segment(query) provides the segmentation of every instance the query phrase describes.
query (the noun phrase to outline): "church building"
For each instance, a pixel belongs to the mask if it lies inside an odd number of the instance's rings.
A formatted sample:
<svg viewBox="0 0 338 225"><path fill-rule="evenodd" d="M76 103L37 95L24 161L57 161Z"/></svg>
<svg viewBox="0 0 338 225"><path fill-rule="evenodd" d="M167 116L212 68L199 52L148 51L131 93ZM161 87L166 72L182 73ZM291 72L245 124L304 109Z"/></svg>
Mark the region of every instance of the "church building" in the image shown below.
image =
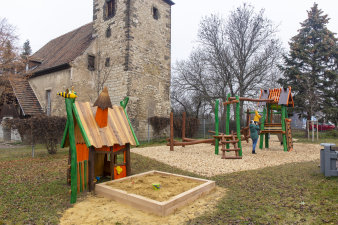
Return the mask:
<svg viewBox="0 0 338 225"><path fill-rule="evenodd" d="M174 3L170 0L93 0L93 18L92 22L52 40L31 56L27 70L30 75L29 79L20 81L16 80L11 82L23 113L33 111L41 111L49 115L65 116L65 108L63 99L57 97L57 93L73 86L78 96L78 101L94 103L104 86L107 86L113 104L118 104L124 97L129 96L129 102L127 111L137 136L141 140L147 139L150 127L150 137L153 137L152 128L148 124L148 118L154 116L169 117L170 109L171 50L171 7Z"/></svg>

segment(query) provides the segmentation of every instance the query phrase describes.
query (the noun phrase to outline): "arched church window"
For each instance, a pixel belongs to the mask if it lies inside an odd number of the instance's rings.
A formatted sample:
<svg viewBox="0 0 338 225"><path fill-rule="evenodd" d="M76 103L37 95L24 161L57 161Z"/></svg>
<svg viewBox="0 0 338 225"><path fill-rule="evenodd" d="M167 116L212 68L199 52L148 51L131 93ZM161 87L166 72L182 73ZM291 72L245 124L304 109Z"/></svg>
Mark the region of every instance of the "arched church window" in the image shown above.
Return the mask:
<svg viewBox="0 0 338 225"><path fill-rule="evenodd" d="M111 17L115 16L116 12L116 0L106 0L105 9L105 15L106 19L113 18Z"/></svg>

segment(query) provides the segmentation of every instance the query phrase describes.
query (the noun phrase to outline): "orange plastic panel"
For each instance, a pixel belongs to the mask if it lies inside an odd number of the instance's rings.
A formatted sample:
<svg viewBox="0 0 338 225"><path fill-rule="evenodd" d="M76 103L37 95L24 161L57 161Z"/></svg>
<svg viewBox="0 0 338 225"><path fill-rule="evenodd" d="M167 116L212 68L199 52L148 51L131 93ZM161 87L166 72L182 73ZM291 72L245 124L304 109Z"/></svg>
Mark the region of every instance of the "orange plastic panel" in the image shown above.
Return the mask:
<svg viewBox="0 0 338 225"><path fill-rule="evenodd" d="M76 144L77 160L77 162L83 162L84 160L88 160L89 154L89 150L86 145L87 144Z"/></svg>
<svg viewBox="0 0 338 225"><path fill-rule="evenodd" d="M114 179L118 179L121 178L126 177L126 166L119 166L122 168L122 172L119 174L117 174L117 170L115 169L118 167L114 167Z"/></svg>

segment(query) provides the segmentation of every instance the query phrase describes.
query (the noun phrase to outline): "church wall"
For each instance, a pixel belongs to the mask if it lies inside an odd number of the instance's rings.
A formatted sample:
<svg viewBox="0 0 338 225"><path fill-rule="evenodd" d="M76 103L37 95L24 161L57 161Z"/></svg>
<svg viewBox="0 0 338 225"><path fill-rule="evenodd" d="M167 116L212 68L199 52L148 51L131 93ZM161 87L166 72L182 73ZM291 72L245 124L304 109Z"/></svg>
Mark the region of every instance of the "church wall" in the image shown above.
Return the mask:
<svg viewBox="0 0 338 225"><path fill-rule="evenodd" d="M130 19L131 23L130 34L130 63L131 71L129 76L128 89L128 94L131 98L131 109L130 116L136 120L138 124L138 137L141 139L146 139L148 135L148 118L154 116L169 117L170 111L170 100L169 96L170 92L171 64L171 6L161 0L149 0L147 1L131 1L131 15ZM158 10L158 19L153 18L153 6ZM149 126L151 138L154 135L151 126Z"/></svg>
<svg viewBox="0 0 338 225"><path fill-rule="evenodd" d="M126 0L116 0L116 14L111 18L108 19L103 16L105 0L94 0L94 36L96 39L96 43L98 66L98 72L100 76L99 81L105 83L100 87L107 86L112 103L113 104L117 104L127 96L127 86L128 74L125 70L126 64L126 52L127 44L125 32L126 28ZM109 58L109 65L105 66L107 58ZM110 30L111 35L107 37L107 30Z"/></svg>

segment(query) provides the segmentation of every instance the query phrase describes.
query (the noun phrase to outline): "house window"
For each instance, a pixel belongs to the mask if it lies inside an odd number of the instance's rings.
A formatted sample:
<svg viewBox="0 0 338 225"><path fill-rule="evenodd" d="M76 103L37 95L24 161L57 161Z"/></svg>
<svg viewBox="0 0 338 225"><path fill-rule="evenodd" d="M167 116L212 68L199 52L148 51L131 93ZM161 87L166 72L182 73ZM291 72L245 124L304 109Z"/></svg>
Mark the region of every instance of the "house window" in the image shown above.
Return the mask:
<svg viewBox="0 0 338 225"><path fill-rule="evenodd" d="M108 58L110 57L106 58L105 62L105 66L108 67L110 66L110 58Z"/></svg>
<svg viewBox="0 0 338 225"><path fill-rule="evenodd" d="M153 18L157 20L159 19L159 12L157 8L155 7L153 7L152 10Z"/></svg>
<svg viewBox="0 0 338 225"><path fill-rule="evenodd" d="M105 9L105 15L106 19L113 18L111 17L115 16L116 10L116 0L106 0Z"/></svg>
<svg viewBox="0 0 338 225"><path fill-rule="evenodd" d="M50 116L51 114L51 90L46 90L46 112L47 116Z"/></svg>
<svg viewBox="0 0 338 225"><path fill-rule="evenodd" d="M91 55L88 55L88 70L93 71L95 70L95 56Z"/></svg>

